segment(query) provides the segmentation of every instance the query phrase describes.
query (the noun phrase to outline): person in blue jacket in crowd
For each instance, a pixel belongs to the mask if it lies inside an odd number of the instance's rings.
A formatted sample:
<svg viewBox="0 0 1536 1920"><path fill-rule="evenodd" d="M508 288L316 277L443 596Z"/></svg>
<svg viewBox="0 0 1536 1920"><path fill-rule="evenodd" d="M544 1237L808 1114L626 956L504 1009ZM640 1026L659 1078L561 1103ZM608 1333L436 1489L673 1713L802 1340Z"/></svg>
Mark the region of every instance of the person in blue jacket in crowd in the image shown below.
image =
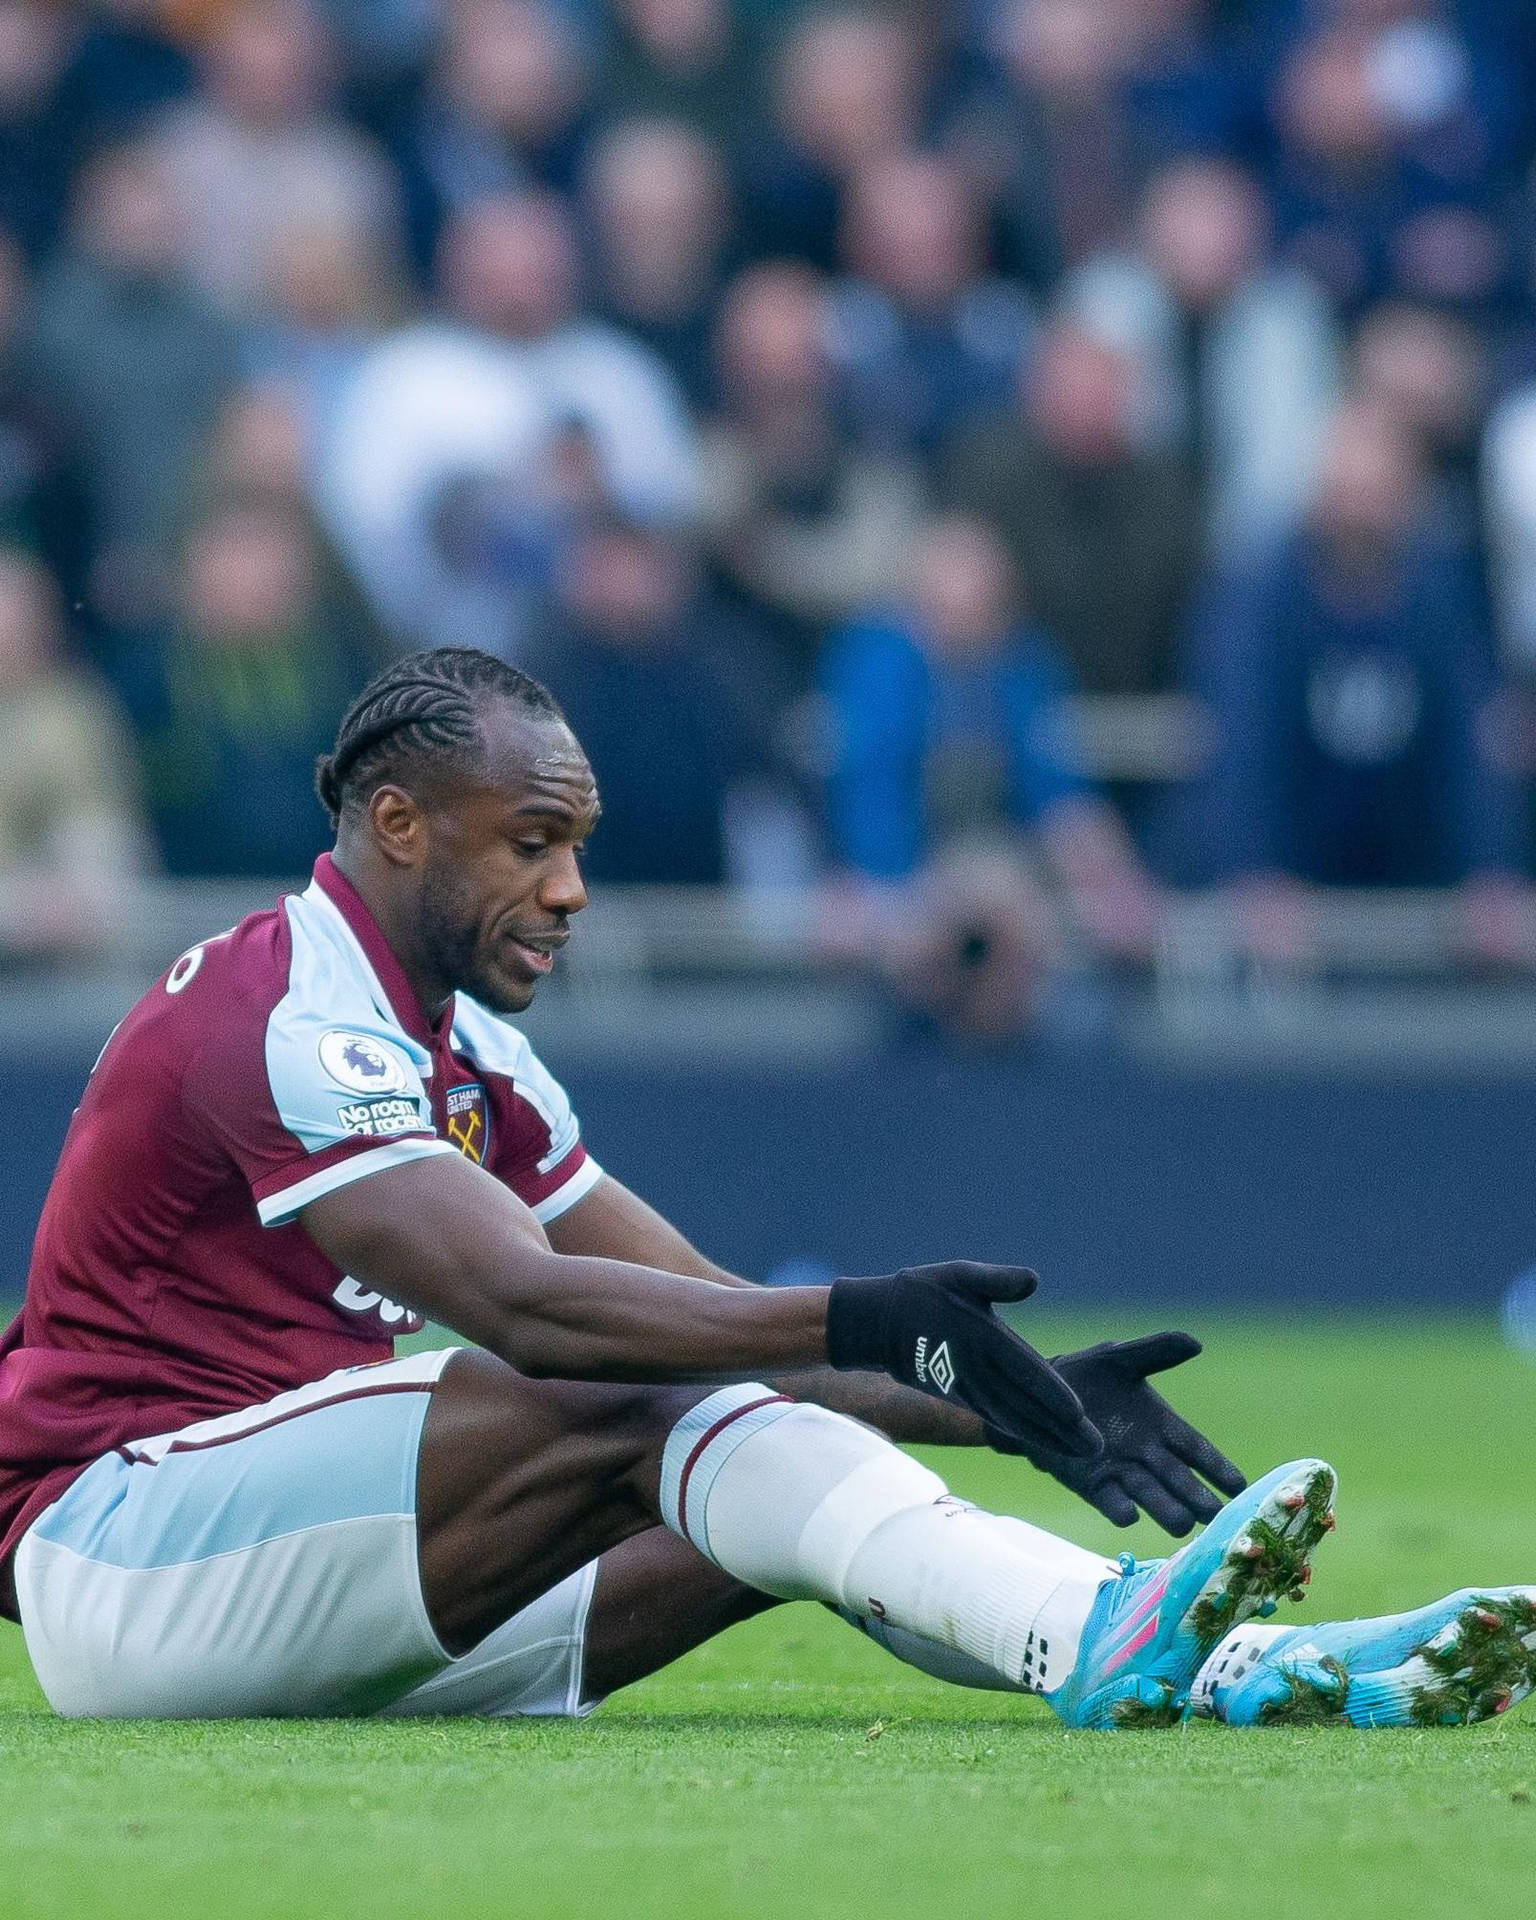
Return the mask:
<svg viewBox="0 0 1536 1920"><path fill-rule="evenodd" d="M1157 938L1158 899L1120 820L1082 771L1070 701L1074 688L1067 664L1044 632L1019 614L1012 566L997 531L980 518L953 513L932 520L915 546L911 594L903 604L867 613L832 636L822 663L821 684L833 738L826 816L832 851L846 879L834 916L849 944L875 957L909 997L950 1025L994 1034L1026 1027L1037 1006L1043 960L1064 937L1112 958L1145 957Z"/></svg>

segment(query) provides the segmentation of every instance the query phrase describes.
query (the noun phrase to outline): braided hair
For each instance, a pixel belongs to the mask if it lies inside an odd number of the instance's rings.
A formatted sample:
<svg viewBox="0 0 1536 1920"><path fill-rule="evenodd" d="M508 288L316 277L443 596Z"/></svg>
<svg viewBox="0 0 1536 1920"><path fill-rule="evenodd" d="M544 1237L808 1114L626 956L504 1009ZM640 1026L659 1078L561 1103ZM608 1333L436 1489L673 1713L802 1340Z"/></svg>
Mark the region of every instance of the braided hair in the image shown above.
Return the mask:
<svg viewBox="0 0 1536 1920"><path fill-rule="evenodd" d="M333 751L317 760L315 788L335 827L349 804L364 804L381 783L406 778L408 767L426 762L467 770L477 764L482 748L480 713L485 700L496 697L536 713L563 719L558 703L542 684L496 657L477 649L444 647L401 657L378 673L363 689L342 718Z"/></svg>

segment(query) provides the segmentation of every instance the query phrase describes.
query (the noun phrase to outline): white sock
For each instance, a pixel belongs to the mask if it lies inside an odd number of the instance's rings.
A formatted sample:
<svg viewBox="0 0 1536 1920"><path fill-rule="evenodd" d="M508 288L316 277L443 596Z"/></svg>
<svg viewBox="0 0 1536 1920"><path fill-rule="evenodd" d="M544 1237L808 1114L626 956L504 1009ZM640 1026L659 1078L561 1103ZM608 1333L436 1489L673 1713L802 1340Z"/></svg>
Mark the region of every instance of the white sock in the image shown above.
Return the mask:
<svg viewBox="0 0 1536 1920"><path fill-rule="evenodd" d="M995 1517L949 1496L942 1480L872 1431L843 1417L751 1385L722 1389L688 1412L670 1434L662 1461L662 1510L668 1525L743 1583L782 1597L820 1600L964 1654L1016 1688L1050 1692L1069 1676L1097 1589L1118 1571L1114 1564L1019 1520Z"/></svg>
<svg viewBox="0 0 1536 1920"><path fill-rule="evenodd" d="M1198 1670L1190 1690L1191 1712L1200 1717L1216 1717L1215 1691L1218 1685L1232 1685L1245 1676L1257 1662L1274 1638L1291 1630L1283 1624L1252 1621L1236 1629L1215 1648Z"/></svg>
<svg viewBox="0 0 1536 1920"><path fill-rule="evenodd" d="M950 1684L988 1691L1029 1691L1028 1687L1010 1682L992 1668L966 1654L885 1622L861 1617L846 1606L833 1609L844 1620L902 1663Z"/></svg>

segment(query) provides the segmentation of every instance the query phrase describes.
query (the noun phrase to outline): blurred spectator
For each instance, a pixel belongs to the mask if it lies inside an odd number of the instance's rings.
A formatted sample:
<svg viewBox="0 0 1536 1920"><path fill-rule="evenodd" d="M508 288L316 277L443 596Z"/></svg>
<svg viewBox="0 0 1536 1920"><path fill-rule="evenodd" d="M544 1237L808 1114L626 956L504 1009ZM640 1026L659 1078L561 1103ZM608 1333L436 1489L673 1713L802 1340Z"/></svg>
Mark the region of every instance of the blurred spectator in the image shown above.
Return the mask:
<svg viewBox="0 0 1536 1920"><path fill-rule="evenodd" d="M1500 636L1506 664L1527 688L1536 686L1536 384L1535 380L1516 389L1501 401L1488 420L1482 451L1482 495L1487 527L1490 579L1500 623Z"/></svg>
<svg viewBox="0 0 1536 1920"><path fill-rule="evenodd" d="M748 269L732 284L723 304L715 350L720 409L705 426L701 496L710 554L721 577L740 599L769 613L796 678L804 676L824 624L894 596L907 573L908 545L924 505L921 476L913 463L853 446L838 430L823 281L803 264L775 263Z"/></svg>
<svg viewBox="0 0 1536 1920"><path fill-rule="evenodd" d="M259 382L281 383L299 398L305 435L311 454L322 444L346 386L403 303L399 265L354 226L311 223L298 214L277 237L272 264L270 308L264 318L244 331L245 369Z"/></svg>
<svg viewBox="0 0 1536 1920"><path fill-rule="evenodd" d="M312 228L353 229L373 245L388 246L400 216L394 179L382 156L366 138L325 110L330 49L304 0L240 0L212 29L204 54L206 92L166 113L157 134L163 163L182 216L184 260L197 283L226 311L244 318L259 314L271 300L279 250L297 215Z"/></svg>
<svg viewBox="0 0 1536 1920"><path fill-rule="evenodd" d="M1515 158L1522 75L1511 43L1520 37L1515 21L1499 22L1500 0L1359 0L1327 0L1327 5L1277 10L1282 43L1288 35L1304 49L1319 41L1337 52L1347 48L1358 65L1371 116L1416 179L1461 188L1510 179Z"/></svg>
<svg viewBox="0 0 1536 1920"><path fill-rule="evenodd" d="M855 437L872 448L899 454L931 455L941 435L1004 403L1031 328L1031 309L1017 288L985 276L980 214L957 167L934 156L894 155L872 161L853 176L844 203L842 258L852 277L837 284L832 301L832 347L842 378L846 414Z"/></svg>
<svg viewBox="0 0 1536 1920"><path fill-rule="evenodd" d="M567 511L605 497L642 520L675 521L692 517L697 501L697 453L691 424L670 376L646 349L618 329L579 317L576 249L568 217L552 196L481 202L453 220L445 234L442 279L449 319L421 321L400 331L368 355L338 405L321 461L321 507L341 551L368 592L381 622L405 643L468 641L506 653L527 632L533 598L547 586Z"/></svg>
<svg viewBox="0 0 1536 1920"><path fill-rule="evenodd" d="M66 497L25 367L21 336L27 288L25 264L15 243L0 231L0 551L19 546L44 550L57 573L62 567L74 574L76 553L69 511L73 503Z"/></svg>
<svg viewBox="0 0 1536 1920"><path fill-rule="evenodd" d="M109 940L130 881L142 866L142 839L135 813L131 758L119 716L103 691L91 678L64 664L60 609L52 582L36 561L11 549L0 549L0 962L87 953Z"/></svg>
<svg viewBox="0 0 1536 1920"><path fill-rule="evenodd" d="M771 121L758 128L744 155L742 216L744 251L755 257L795 256L829 272L836 266L841 192L863 165L912 149L922 126L922 80L918 48L910 29L895 17L840 9L810 11L789 30L775 69Z"/></svg>
<svg viewBox="0 0 1536 1920"><path fill-rule="evenodd" d="M33 259L42 256L55 239L68 197L70 167L75 151L68 123L59 111L55 89L67 50L67 26L61 12L36 0L4 0L0 5L0 223Z"/></svg>
<svg viewBox="0 0 1536 1920"><path fill-rule="evenodd" d="M1376 404L1417 437L1433 485L1433 504L1447 538L1473 552L1481 547L1477 470L1480 428L1486 409L1489 378L1485 348L1473 328L1456 317L1392 302L1366 313L1356 333L1354 386L1361 397Z"/></svg>
<svg viewBox="0 0 1536 1920"><path fill-rule="evenodd" d="M1209 547L1225 561L1274 537L1294 521L1311 490L1324 425L1339 395L1341 342L1325 297L1309 274L1266 262L1268 216L1257 186L1248 176L1224 161L1195 159L1175 162L1154 175L1139 206L1134 249L1103 253L1084 263L1063 291L1072 316L1099 339L1139 360L1148 444L1175 451L1192 462L1206 498Z"/></svg>
<svg viewBox="0 0 1536 1920"><path fill-rule="evenodd" d="M140 134L153 113L190 93L196 78L193 60L172 35L169 10L162 0L94 0L74 41L56 91L56 111L70 137L77 162L103 146L120 144Z"/></svg>
<svg viewBox="0 0 1536 1920"><path fill-rule="evenodd" d="M728 876L727 805L734 787L766 770L761 723L774 694L752 631L712 603L683 547L672 538L621 518L600 515L577 535L562 570L556 621L533 666L554 690L591 760L605 804L604 819L588 850L588 871L595 880L674 884L717 884Z"/></svg>
<svg viewBox="0 0 1536 1920"><path fill-rule="evenodd" d="M1140 834L1154 777L1169 777L1193 702L1149 709L1135 696L1174 691L1173 643L1199 591L1212 656L1200 670L1224 710L1248 715L1260 659L1290 661L1247 779L1227 872L1300 780L1339 870L1377 872L1416 845L1423 872L1510 873L1492 850L1508 793L1472 737L1505 769L1536 767L1536 335L1530 317L1536 25L1516 0L985 0L960 8L855 0L283 0L0 0L0 541L38 555L153 735L179 715L212 746L186 766L297 766L299 734L272 688L304 684L316 707L381 649L463 640L515 657L562 645L593 687L637 686L654 743L665 689L702 674L694 719L730 762L678 869L787 874L804 855L792 789L826 770L814 688L826 631L882 607L927 662L907 570L933 495L1004 538L1015 607L980 652L996 662L1047 637L1087 696L1094 743L1127 777L1113 789ZM1036 957L1054 921L1045 865L1021 880L1016 821L1006 854L964 870ZM1484 954L1510 947L1507 882L1464 880ZM1350 762L1339 728L1386 726L1413 687L1408 745ZM1356 395L1355 479L1336 444L1317 493L1326 430L1343 390ZM988 572L954 529L929 545L950 582ZM1395 779L1435 821L1461 820L1452 858L1406 803L1381 827ZM1253 885L1254 915L1285 948L1292 895ZM1418 450L1398 524L1383 506L1399 440ZM1514 689L1488 698L1489 588ZM642 749L615 739L614 770L640 792ZM899 892L939 885L926 854ZM219 864L211 839L176 859ZM195 805L164 830L193 835Z"/></svg>
<svg viewBox="0 0 1536 1920"><path fill-rule="evenodd" d="M1079 771L1064 699L1072 690L1070 671L1042 631L1017 622L1007 549L984 522L955 514L928 524L913 552L911 600L893 611L867 615L841 631L829 646L822 679L837 748L829 795L829 824L835 857L867 880L904 887L898 896L867 891L839 902L847 938L867 940L909 998L955 1025L992 1033L1027 1026L1052 938L1046 878L1066 893L1081 933L1110 954L1147 958L1156 935L1156 901L1119 822Z"/></svg>
<svg viewBox="0 0 1536 1920"><path fill-rule="evenodd" d="M317 10L347 65L356 98L389 100L420 71L440 24L444 0L317 0Z"/></svg>
<svg viewBox="0 0 1536 1920"><path fill-rule="evenodd" d="M601 74L600 104L610 118L651 117L681 121L729 151L737 145L746 119L756 105L755 63L748 59L730 0L615 0Z"/></svg>
<svg viewBox="0 0 1536 1920"><path fill-rule="evenodd" d="M586 173L585 198L596 254L594 304L602 317L625 328L666 362L694 407L702 403L707 394L709 334L730 210L726 175L716 150L682 124L658 120L621 122L595 144Z"/></svg>
<svg viewBox="0 0 1536 1920"><path fill-rule="evenodd" d="M339 717L369 670L325 599L319 558L297 510L277 499L257 497L216 506L194 526L185 551L178 605L169 619L124 641L113 656L114 673L139 738L147 804L164 866L173 874L234 874L283 877L303 874L331 837L311 789L314 760L332 742Z"/></svg>
<svg viewBox="0 0 1536 1920"><path fill-rule="evenodd" d="M1427 527L1424 468L1410 434L1378 410L1357 402L1341 410L1330 434L1317 494L1306 528L1264 565L1214 586L1201 609L1194 633L1194 681L1216 713L1217 765L1196 795L1190 834L1213 874L1241 881L1255 943L1281 958L1305 948L1309 932L1297 884L1467 887L1468 938L1485 956L1510 957L1522 861L1518 794L1486 758L1487 708L1493 688L1489 639L1465 562Z"/></svg>
<svg viewBox="0 0 1536 1920"><path fill-rule="evenodd" d="M1140 450L1134 437L1139 411L1136 367L1127 358L1068 324L1052 328L1019 381L1017 417L984 424L958 437L947 453L946 476L949 500L996 523L1009 544L1027 617L1039 622L1065 654L1083 689L1096 694L1164 691L1171 684L1173 636L1182 616L1199 543L1198 499L1185 465L1170 453Z"/></svg>
<svg viewBox="0 0 1536 1920"><path fill-rule="evenodd" d="M484 199L537 188L567 191L574 185L589 126L589 63L568 14L547 0L450 0L445 9L444 35L418 105L404 117L393 143L402 173L412 256L421 281L430 283L444 221Z"/></svg>
<svg viewBox="0 0 1536 1920"><path fill-rule="evenodd" d="M960 90L941 117L943 143L962 161L997 214L1003 264L1037 289L1049 289L1063 272L1119 238L1126 202L1151 168L1177 155L1234 147L1243 136L1246 108L1239 73L1212 33L1206 0L1007 0L995 10L987 36L992 57Z"/></svg>
<svg viewBox="0 0 1536 1920"><path fill-rule="evenodd" d="M1499 294L1508 268L1503 235L1476 196L1480 176L1493 159L1487 129L1461 123L1449 110L1465 60L1443 36L1451 30L1445 18L1429 23L1398 20L1385 41L1358 27L1340 23L1301 41L1280 74L1274 107L1280 150L1273 180L1277 220L1286 257L1313 270L1348 314L1387 296L1480 309ZM1422 127L1440 127L1441 107L1447 108L1447 126L1431 144L1415 137Z"/></svg>
<svg viewBox="0 0 1536 1920"><path fill-rule="evenodd" d="M162 565L176 500L196 462L236 371L236 343L226 324L186 280L179 265L180 224L157 154L140 145L104 153L85 170L79 185L71 245L41 277L30 327L20 352L28 386L62 456L81 479L92 559L92 610L108 621L139 618L162 586Z"/></svg>
<svg viewBox="0 0 1536 1920"><path fill-rule="evenodd" d="M306 413L295 392L276 383L238 388L231 396L218 421L206 458L185 494L179 525L188 531L220 509L235 505L271 505L283 516L300 522L313 565L315 598L326 630L334 633L348 657L371 672L391 652L363 596L316 516L308 491L309 450Z"/></svg>

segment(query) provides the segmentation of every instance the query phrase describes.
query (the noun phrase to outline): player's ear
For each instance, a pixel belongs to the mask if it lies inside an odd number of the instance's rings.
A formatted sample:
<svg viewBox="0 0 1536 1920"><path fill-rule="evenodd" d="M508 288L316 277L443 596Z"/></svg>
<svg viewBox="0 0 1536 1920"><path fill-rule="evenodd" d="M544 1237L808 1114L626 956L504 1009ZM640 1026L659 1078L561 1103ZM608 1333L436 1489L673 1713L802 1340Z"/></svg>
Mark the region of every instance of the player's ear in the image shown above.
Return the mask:
<svg viewBox="0 0 1536 1920"><path fill-rule="evenodd" d="M393 864L406 867L418 865L425 851L426 831L425 815L418 802L402 788L384 784L374 792L369 803L370 822L374 838L382 853Z"/></svg>

